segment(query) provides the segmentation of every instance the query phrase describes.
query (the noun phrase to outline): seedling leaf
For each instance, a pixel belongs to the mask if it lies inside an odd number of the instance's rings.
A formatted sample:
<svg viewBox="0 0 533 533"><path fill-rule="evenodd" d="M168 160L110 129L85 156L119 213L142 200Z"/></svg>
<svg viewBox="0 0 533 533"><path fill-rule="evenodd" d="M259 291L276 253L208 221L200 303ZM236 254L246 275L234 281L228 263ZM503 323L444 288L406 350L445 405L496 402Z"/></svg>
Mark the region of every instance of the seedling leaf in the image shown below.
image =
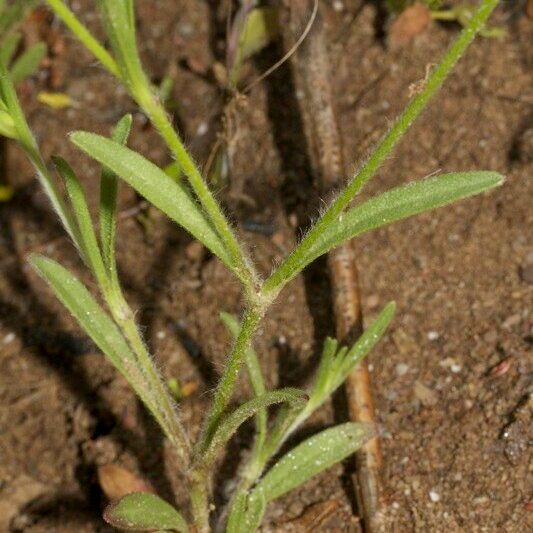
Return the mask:
<svg viewBox="0 0 533 533"><path fill-rule="evenodd" d="M254 8L248 15L240 36L239 43L240 54L243 61L260 51L264 47L268 45L279 33L278 15L276 9L272 7Z"/></svg>
<svg viewBox="0 0 533 533"><path fill-rule="evenodd" d="M175 508L159 497L153 494L147 493L132 493L122 498L117 502L109 505L104 512L104 520L114 527L125 530L143 531L164 530L176 531L182 533L187 533L189 529L183 516Z"/></svg>
<svg viewBox="0 0 533 533"><path fill-rule="evenodd" d="M354 423L346 423L323 431L309 438L283 456L267 473L252 492L252 498L262 495L268 503L301 485L316 475L343 460L357 450L368 440L375 435L372 426Z"/></svg>
<svg viewBox="0 0 533 533"><path fill-rule="evenodd" d="M17 32L9 34L1 43L0 52L0 61L6 66L10 64L13 57L17 49L21 39L22 35Z"/></svg>
<svg viewBox="0 0 533 533"><path fill-rule="evenodd" d="M243 404L221 421L214 434L207 449L203 454L200 461L203 466L209 466L215 460L218 453L242 424L249 418L256 414L258 411L263 410L272 405L280 403L299 404L303 404L307 399L306 393L298 389L290 388L286 388L263 394Z"/></svg>
<svg viewBox="0 0 533 533"><path fill-rule="evenodd" d="M102 254L106 269L115 282L117 282L115 255L116 226L117 180L117 176L110 170L106 167L103 167L100 186L100 236L102 248ZM116 142L125 145L127 141L131 128L132 122L132 116L129 114L123 117L117 124L113 130L111 138Z"/></svg>
<svg viewBox="0 0 533 533"><path fill-rule="evenodd" d="M79 181L72 169L65 160L59 157L52 157L54 163L65 184L73 209L74 215L78 225L80 237L80 242L75 243L78 247L85 261L94 274L97 279L101 284L105 284L106 280L106 273L87 204L83 190Z"/></svg>
<svg viewBox="0 0 533 533"><path fill-rule="evenodd" d="M187 230L215 254L231 269L231 263L225 248L211 225L206 219L200 207L191 197L182 184L176 182L163 171L139 154L113 141L101 136L85 132L76 132L71 135L71 139L74 144L119 176L150 202Z"/></svg>
<svg viewBox="0 0 533 533"><path fill-rule="evenodd" d="M367 328L361 336L349 350L347 354L341 358L342 364L340 365L339 372L331 390L330 395L339 386L344 382L348 375L355 367L376 345L382 338L395 314L396 306L395 302L389 302L369 328Z"/></svg>
<svg viewBox="0 0 533 533"><path fill-rule="evenodd" d="M501 185L505 177L495 172L485 171L471 172L452 173L433 177L394 188L365 202L347 211L333 224L327 227L311 248L305 260L304 267L316 258L344 242L360 234L389 224L429 210L435 209Z"/></svg>
<svg viewBox="0 0 533 533"><path fill-rule="evenodd" d="M14 63L10 70L10 74L13 84L16 84L33 74L37 69L41 61L45 56L47 52L47 47L45 43L41 42L36 44L24 52Z"/></svg>
<svg viewBox="0 0 533 533"><path fill-rule="evenodd" d="M152 398L149 387L147 387L145 378L138 365L137 359L114 322L104 311L81 282L71 273L55 261L40 255L32 255L29 259L30 263L41 277L48 283L58 298L66 307L109 360L124 376L138 395L152 412L163 428L168 429L168 425L164 423L164 418L157 407L157 401Z"/></svg>

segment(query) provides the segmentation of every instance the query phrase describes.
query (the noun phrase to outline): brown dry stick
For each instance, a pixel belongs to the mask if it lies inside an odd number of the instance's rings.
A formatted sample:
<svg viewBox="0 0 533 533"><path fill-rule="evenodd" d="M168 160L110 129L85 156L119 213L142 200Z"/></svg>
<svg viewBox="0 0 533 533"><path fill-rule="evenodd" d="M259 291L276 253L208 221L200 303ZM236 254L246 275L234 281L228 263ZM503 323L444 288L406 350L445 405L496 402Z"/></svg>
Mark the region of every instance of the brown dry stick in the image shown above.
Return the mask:
<svg viewBox="0 0 533 533"><path fill-rule="evenodd" d="M329 56L323 16L320 11L313 28L293 59L296 69L296 84L305 94L302 107L305 122L308 127L312 161L317 182L323 197L328 197L341 186L346 175L341 139L334 110ZM328 264L331 276L337 336L345 343L353 342L362 332L362 319L355 254L351 241L328 253ZM363 526L366 533L381 531L380 512L381 500L380 473L382 462L379 440L375 437L365 445L356 456L357 478L356 489L358 509L363 518ZM374 422L375 414L367 362L363 361L350 375L345 383L350 417L353 421ZM304 29L314 8L315 0L282 0L281 12L283 33L286 48L290 47Z"/></svg>

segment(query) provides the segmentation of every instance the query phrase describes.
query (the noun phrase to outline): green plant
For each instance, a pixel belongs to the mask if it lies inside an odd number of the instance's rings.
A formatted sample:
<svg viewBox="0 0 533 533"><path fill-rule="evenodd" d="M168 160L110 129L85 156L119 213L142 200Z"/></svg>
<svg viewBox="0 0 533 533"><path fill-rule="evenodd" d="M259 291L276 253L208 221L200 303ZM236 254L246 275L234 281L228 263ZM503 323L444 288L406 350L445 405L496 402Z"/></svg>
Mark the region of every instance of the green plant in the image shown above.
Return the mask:
<svg viewBox="0 0 533 533"><path fill-rule="evenodd" d="M23 35L16 31L27 11L35 4L35 0L19 0L10 4L0 0L0 62L6 65L11 80L15 84L23 81L34 73L47 52L47 44L40 42L35 44L15 58ZM8 115L0 107L0 136L11 137L12 123ZM0 201L7 201L12 197L13 191L11 187L0 182ZM0 165L4 164L0 153Z"/></svg>
<svg viewBox="0 0 533 533"><path fill-rule="evenodd" d="M158 89L151 84L142 67L136 47L133 0L98 0L112 53L103 48L61 0L48 0L48 4L112 75L126 86L131 96L151 120L172 153L181 177L172 177L139 154L126 147L132 117L126 116L115 126L110 139L87 132L74 132L70 141L102 165L99 230L96 234L79 180L66 161L54 157L55 168L65 184L69 199L65 202L42 157L24 117L4 63L0 67L0 112L9 126L7 133L20 145L34 165L58 215L96 281L106 310L69 271L51 259L33 254L29 261L113 364L122 373L160 425L179 456L188 485L191 507L188 518L154 495L133 494L108 507L104 518L116 527L143 530L209 531L210 527L209 504L211 473L230 438L247 419L256 418L256 439L227 510L226 532L252 532L259 526L267 504L356 451L376 431L371 427L349 422L318 433L278 458L281 448L291 434L341 385L347 374L380 340L393 316L395 305L391 302L352 347L341 347L335 339L326 339L313 386L307 391L294 389L266 390L258 358L252 347L253 336L264 314L286 285L313 260L343 242L362 233L481 192L502 184L503 176L489 171L446 174L398 187L351 208L350 203L383 162L433 96L495 8L498 0L485 0L415 96L361 168L331 202L298 245L265 281L261 278L166 114ZM172 397L154 365L120 285L115 261L117 181L119 177L204 244L241 282L247 307L241 321L225 313L221 317L236 339L212 399L211 406L198 442L192 444L173 403ZM244 363L255 396L235 409L229 409L239 372ZM269 423L269 407L276 404L281 406Z"/></svg>

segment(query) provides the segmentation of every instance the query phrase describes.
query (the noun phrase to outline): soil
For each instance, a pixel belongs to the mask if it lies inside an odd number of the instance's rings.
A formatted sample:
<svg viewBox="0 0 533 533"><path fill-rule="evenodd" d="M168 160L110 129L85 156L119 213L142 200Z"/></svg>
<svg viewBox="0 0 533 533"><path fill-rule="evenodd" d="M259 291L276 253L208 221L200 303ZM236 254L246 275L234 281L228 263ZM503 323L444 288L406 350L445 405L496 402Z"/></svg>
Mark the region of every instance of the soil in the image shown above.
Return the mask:
<svg viewBox="0 0 533 533"><path fill-rule="evenodd" d="M438 172L492 168L508 176L504 186L490 193L362 236L356 241L366 324L370 323L387 300L396 300L399 311L385 339L370 356L385 462L386 517L390 531L518 532L532 529L531 510L531 374L533 251L531 246L533 145L532 103L533 23L523 15L524 5L512 3L497 12L493 22L508 28L505 40L477 39L441 92L363 193L364 198L389 187ZM152 420L138 404L130 390L26 263L27 254L37 251L60 261L94 287L20 151L8 144L6 178L17 189L13 200L0 205L0 531L67 532L110 531L100 517L105 502L96 475L97 466L116 462L145 479L163 497L182 505L185 499L175 461ZM125 187L121 187L118 256L122 281L164 376L199 385L198 390L181 402L181 413L189 431L198 432L213 385L231 341L218 317L219 311L242 312L240 288L219 262L191 243L191 238ZM243 236L264 274L290 249L299 233L296 223L312 217L318 204L289 65L283 66L239 103L239 147L230 184L220 189ZM385 13L374 5L347 0L329 3L327 11L339 115L347 160L359 164L409 98L409 92L459 32L456 24L433 24L405 45L387 47ZM45 157L58 153L73 163L95 209L98 197L98 167L68 144L68 132L79 128L104 134L127 111L135 112L132 146L161 165L170 162L165 147L122 89L58 23L45 14L26 26L49 41L52 52L40 74L20 87L19 94ZM170 74L174 80L175 121L198 161L205 161L218 131L224 96L208 72L223 55L223 25L217 2L138 2L138 23L143 60L155 82ZM325 336L334 330L326 265L320 260L285 290L262 324L256 344L270 386L303 384L309 378ZM350 490L351 460L330 470L269 507L263 531L356 531ZM235 440L217 478L219 505L230 487L236 458L245 454L250 435L245 432ZM320 411L300 436L345 418L340 400ZM67 92L76 105L56 111L35 101L39 90ZM92 2L79 0L74 9L97 35L102 36ZM273 44L253 65L256 73L272 63L281 51ZM333 510L318 526L311 516L325 506ZM249 390L244 380L237 401L245 398Z"/></svg>

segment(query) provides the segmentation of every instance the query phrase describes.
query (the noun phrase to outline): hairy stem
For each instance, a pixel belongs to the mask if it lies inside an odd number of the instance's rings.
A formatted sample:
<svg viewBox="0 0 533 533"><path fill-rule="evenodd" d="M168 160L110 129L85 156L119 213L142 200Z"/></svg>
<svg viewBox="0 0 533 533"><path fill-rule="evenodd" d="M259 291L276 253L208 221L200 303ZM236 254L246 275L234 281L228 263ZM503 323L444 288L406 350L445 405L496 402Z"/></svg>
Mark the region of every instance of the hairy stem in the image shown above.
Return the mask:
<svg viewBox="0 0 533 533"><path fill-rule="evenodd" d="M216 230L219 234L232 259L235 272L251 293L256 282L257 276L252 266L245 256L229 223L220 207L170 121L164 108L152 90L139 62L131 69L125 69L123 73L109 53L101 46L74 14L61 0L47 0L50 7L57 15L104 66L107 70L118 78L126 87L135 101L147 115L158 131L175 158L181 170L187 177L202 206L210 218Z"/></svg>
<svg viewBox="0 0 533 533"><path fill-rule="evenodd" d="M209 518L208 484L205 474L197 474L194 478L190 480L190 496L193 518L197 533L206 533L210 531Z"/></svg>
<svg viewBox="0 0 533 533"><path fill-rule="evenodd" d="M131 348L137 356L141 367L150 387L153 391L158 409L162 418L163 428L169 439L177 451L186 469L190 462L191 447L186 433L179 420L170 396L156 370L150 355L135 323L132 312L121 293L114 292L105 295L114 319L121 329Z"/></svg>
<svg viewBox="0 0 533 533"><path fill-rule="evenodd" d="M66 5L62 0L47 0L47 3L57 16L62 19L65 24L76 36L82 43L102 64L110 73L119 78L120 74L118 66L110 54L105 49L78 19L75 15Z"/></svg>
<svg viewBox="0 0 533 533"><path fill-rule="evenodd" d="M360 170L352 179L299 245L286 259L264 284L263 290L265 294L277 294L284 284L298 273L305 262L305 258L313 245L328 226L335 223L339 215L365 184L375 173L380 166L426 106L431 98L436 93L465 51L497 5L498 0L484 0L458 38L451 46L439 64L435 69L418 95L414 97L404 111L398 118L381 142Z"/></svg>
<svg viewBox="0 0 533 533"><path fill-rule="evenodd" d="M254 287L256 277L251 266L247 260L225 216L194 162L188 153L177 133L170 122L167 114L163 107L146 88L141 94L133 95L140 106L147 114L150 120L158 130L161 136L171 151L182 172L186 175L202 206L210 218L231 256L238 275L242 282L250 289Z"/></svg>
<svg viewBox="0 0 533 533"><path fill-rule="evenodd" d="M265 306L253 305L246 312L241 327L240 331L233 349L225 365L223 374L216 388L210 413L208 417L201 441L200 449L204 449L209 442L226 407L232 397L237 378L247 350L250 349L252 340L257 327L265 312Z"/></svg>

